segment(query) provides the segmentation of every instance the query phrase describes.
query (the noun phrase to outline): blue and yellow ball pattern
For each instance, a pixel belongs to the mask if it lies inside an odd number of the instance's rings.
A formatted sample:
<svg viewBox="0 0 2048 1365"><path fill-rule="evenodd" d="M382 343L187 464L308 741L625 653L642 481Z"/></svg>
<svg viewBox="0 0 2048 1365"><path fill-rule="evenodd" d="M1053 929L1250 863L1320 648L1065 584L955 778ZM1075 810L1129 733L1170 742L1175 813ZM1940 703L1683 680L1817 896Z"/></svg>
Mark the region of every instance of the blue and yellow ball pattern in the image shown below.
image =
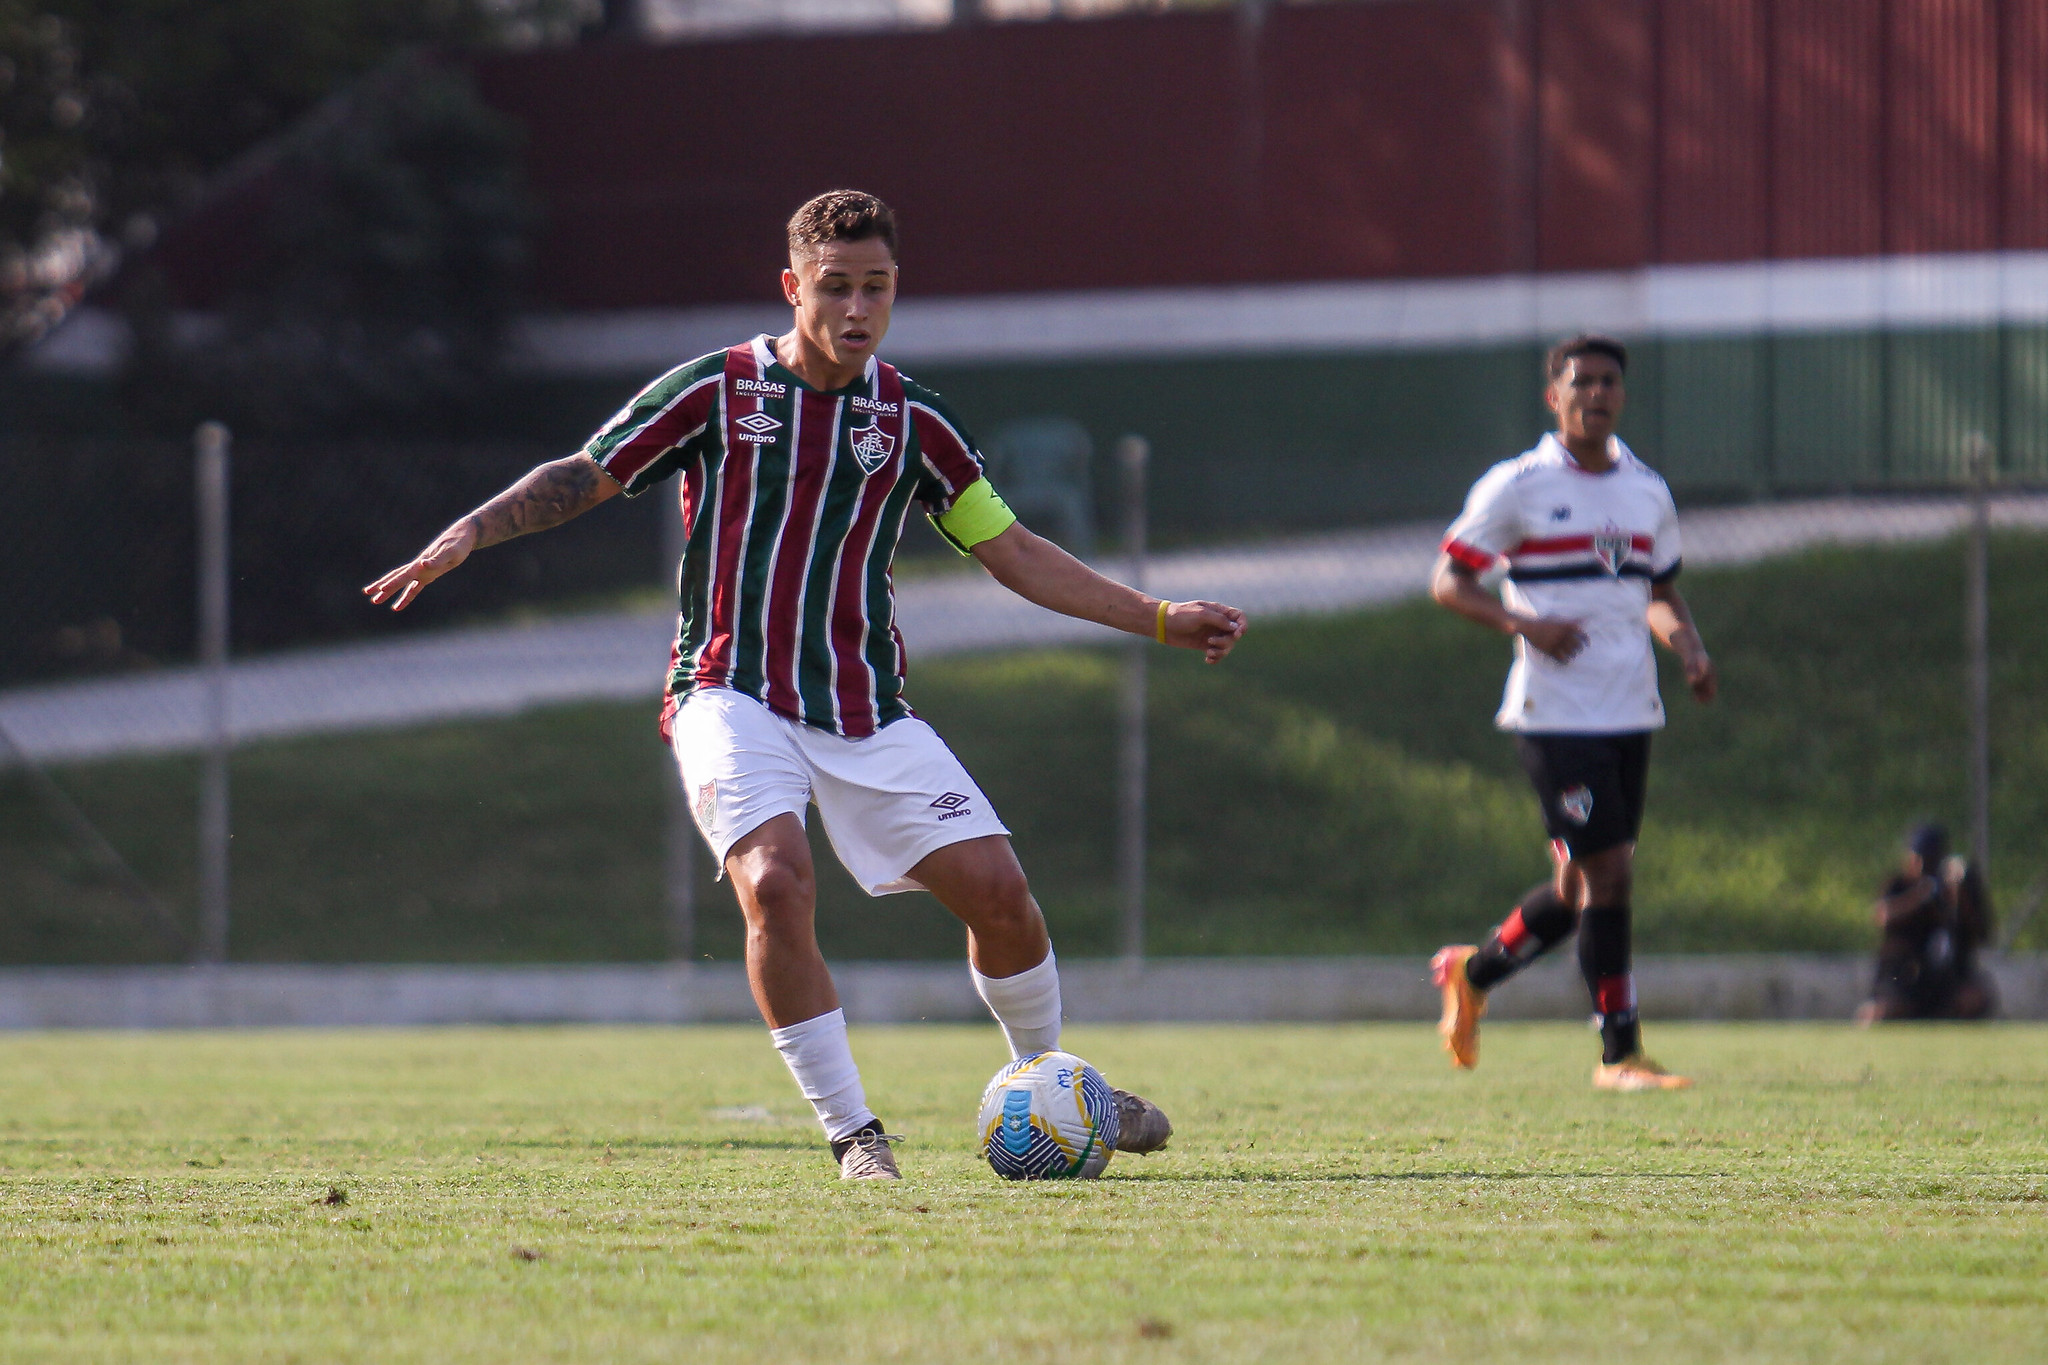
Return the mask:
<svg viewBox="0 0 2048 1365"><path fill-rule="evenodd" d="M1121 1116L1103 1076L1080 1058L1061 1051L1045 1051L1015 1060L996 1074L985 1091L980 1108L979 1133L983 1152L994 1172L1008 1179L1091 1179L1100 1176L1114 1154Z"/></svg>

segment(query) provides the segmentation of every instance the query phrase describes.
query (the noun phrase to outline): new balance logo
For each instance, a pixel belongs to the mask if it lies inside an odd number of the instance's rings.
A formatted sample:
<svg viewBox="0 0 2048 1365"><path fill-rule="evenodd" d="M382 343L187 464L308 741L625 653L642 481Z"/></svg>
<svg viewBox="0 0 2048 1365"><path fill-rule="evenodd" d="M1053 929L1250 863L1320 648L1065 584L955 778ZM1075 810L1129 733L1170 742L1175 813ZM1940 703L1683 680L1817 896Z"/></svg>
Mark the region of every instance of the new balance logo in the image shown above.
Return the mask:
<svg viewBox="0 0 2048 1365"><path fill-rule="evenodd" d="M900 410L900 405L892 402L884 402L855 395L851 400L851 406L857 412L881 415L896 415Z"/></svg>
<svg viewBox="0 0 2048 1365"><path fill-rule="evenodd" d="M740 429L739 439L754 443L769 443L775 439L775 434L783 425L782 421L764 412L757 411L737 418L733 424Z"/></svg>
<svg viewBox="0 0 2048 1365"><path fill-rule="evenodd" d="M1571 509L1569 505L1558 505L1552 509L1549 515L1551 520L1557 522L1563 522L1568 520L1571 514Z"/></svg>
<svg viewBox="0 0 2048 1365"><path fill-rule="evenodd" d="M776 397L785 397L788 388L782 383L744 378L738 378L734 384L735 391L742 394L751 394Z"/></svg>
<svg viewBox="0 0 2048 1365"><path fill-rule="evenodd" d="M881 428L878 422L866 427L855 429L852 433L851 448L865 473L872 475L888 461L894 450L895 438Z"/></svg>

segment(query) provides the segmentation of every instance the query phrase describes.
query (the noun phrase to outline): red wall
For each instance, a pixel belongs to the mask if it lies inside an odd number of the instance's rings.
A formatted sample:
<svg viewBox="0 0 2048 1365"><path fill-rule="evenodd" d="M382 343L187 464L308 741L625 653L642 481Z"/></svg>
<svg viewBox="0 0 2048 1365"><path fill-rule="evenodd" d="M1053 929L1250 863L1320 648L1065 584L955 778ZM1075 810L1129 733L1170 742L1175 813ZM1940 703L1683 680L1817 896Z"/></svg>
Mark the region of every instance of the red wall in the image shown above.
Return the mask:
<svg viewBox="0 0 2048 1365"><path fill-rule="evenodd" d="M1499 270L1516 234L1499 196L1510 175L1500 80L1499 23L1489 2L1275 8L1255 32L1231 12L1002 26L932 33L647 47L592 48L495 60L479 68L487 99L527 122L533 172L550 208L542 271L543 290L562 305L600 308L772 295L781 223L802 198L839 184L868 188L894 203L905 221L905 266L922 292L969 293L1340 277L1477 273Z"/></svg>
<svg viewBox="0 0 2048 1365"><path fill-rule="evenodd" d="M919 293L967 293L1618 268L1640 264L2048 246L2048 0L1392 0L1269 7L1256 23L1233 10L910 33L642 47L604 45L487 59L477 69L486 98L527 124L531 169L549 209L539 291L560 307L610 308L773 297L782 221L799 201L827 187L855 184L887 197L904 216L906 270Z"/></svg>

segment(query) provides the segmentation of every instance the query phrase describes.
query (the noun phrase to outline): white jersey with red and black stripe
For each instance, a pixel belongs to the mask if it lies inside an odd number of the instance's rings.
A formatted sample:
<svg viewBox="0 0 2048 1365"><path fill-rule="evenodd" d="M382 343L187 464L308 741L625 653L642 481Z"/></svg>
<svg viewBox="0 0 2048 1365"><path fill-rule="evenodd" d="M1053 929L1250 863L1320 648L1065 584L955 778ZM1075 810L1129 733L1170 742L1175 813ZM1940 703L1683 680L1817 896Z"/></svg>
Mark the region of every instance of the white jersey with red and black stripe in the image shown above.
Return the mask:
<svg viewBox="0 0 2048 1365"><path fill-rule="evenodd" d="M764 337L691 361L655 381L591 439L584 451L633 495L679 472L686 541L679 577L681 610L668 686L670 702L698 687L727 687L754 697L781 715L849 737L863 737L910 713L902 697L907 657L896 623L890 567L912 502L937 517L985 473L974 443L935 395L875 359L856 383L830 393L812 389L776 359L771 338Z"/></svg>
<svg viewBox="0 0 2048 1365"><path fill-rule="evenodd" d="M1495 466L1473 486L1462 514L1446 533L1443 550L1481 574L1504 564L1503 601L1518 612L1579 621L1587 637L1586 647L1568 663L1558 663L1516 637L1515 656L1497 722L1502 729L1533 733L1616 734L1660 728L1665 721L1647 618L1651 584L1672 580L1680 570L1681 546L1675 506L1667 484L1617 439L1611 440L1612 468L1596 475L1581 468L1554 435L1546 435L1534 449Z"/></svg>

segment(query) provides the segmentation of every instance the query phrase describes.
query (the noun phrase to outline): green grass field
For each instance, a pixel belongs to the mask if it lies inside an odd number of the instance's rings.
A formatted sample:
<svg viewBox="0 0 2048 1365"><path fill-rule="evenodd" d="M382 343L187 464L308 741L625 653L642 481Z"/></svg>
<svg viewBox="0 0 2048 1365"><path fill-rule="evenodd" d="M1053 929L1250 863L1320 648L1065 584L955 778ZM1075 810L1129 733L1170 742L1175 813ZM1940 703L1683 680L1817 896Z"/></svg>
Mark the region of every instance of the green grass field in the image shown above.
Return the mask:
<svg viewBox="0 0 2048 1365"><path fill-rule="evenodd" d="M1452 1074L1425 1026L1074 1029L1066 1043L1170 1108L1180 1131L1166 1154L1117 1160L1100 1183L1006 1186L971 1151L972 1104L1002 1056L993 1027L855 1030L876 1108L908 1138L901 1186L840 1185L779 1061L756 1028L0 1036L0 1361L1036 1361L1691 1360L1904 1362L2039 1360L2048 1322L2048 1033L2039 1028L1652 1026L1654 1049L1701 1080L1691 1093L1615 1097L1590 1091L1591 1040L1568 1026L1496 1026L1477 1075Z"/></svg>
<svg viewBox="0 0 2048 1365"><path fill-rule="evenodd" d="M1304 621L1260 621L1223 668L1160 651L1154 683L1151 949L1158 954L1413 952L1482 932L1546 868L1541 830L1508 742L1490 726L1507 660L1505 643L1424 602ZM1672 725L1658 740L1636 897L1638 946L1646 951L1863 950L1873 942L1867 909L1907 821L1929 815L1964 824L1960 548L1950 544L1891 550L1829 550L1684 580L1726 678L1723 702L1702 710L1667 676ZM235 760L236 957L245 960L634 960L664 955L661 829L674 777L646 706L583 706L500 720L250 746ZM913 663L910 697L949 739L1005 815L1065 954L1115 952L1114 735L1118 657L1109 651L1063 650ZM2037 833L2048 820L2048 667L2048 536L2009 536L1993 547L1996 893L2009 905L2047 865ZM66 844L19 779L0 774L0 962L129 961L164 957L167 949ZM189 759L80 765L57 776L162 895L190 914L196 766ZM927 896L864 897L821 856L821 938L835 957L955 957L960 934ZM736 957L739 921L728 891L704 877L699 952ZM2048 919L2023 944L2048 945Z"/></svg>

